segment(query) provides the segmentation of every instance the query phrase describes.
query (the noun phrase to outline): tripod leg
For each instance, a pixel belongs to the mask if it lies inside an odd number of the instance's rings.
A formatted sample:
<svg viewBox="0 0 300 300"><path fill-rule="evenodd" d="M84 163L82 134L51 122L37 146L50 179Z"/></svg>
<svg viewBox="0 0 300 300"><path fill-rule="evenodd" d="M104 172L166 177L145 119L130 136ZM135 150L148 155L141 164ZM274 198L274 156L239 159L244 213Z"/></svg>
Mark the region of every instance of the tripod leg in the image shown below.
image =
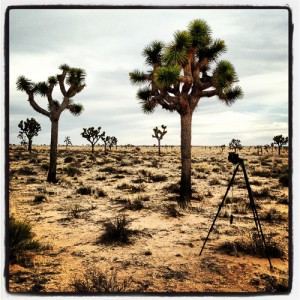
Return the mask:
<svg viewBox="0 0 300 300"><path fill-rule="evenodd" d="M211 226L207 236L200 251L199 256L201 256L202 252L204 249L206 243L212 230L216 220L223 205L230 188L234 181L235 176L238 170L239 164L238 164L231 179L229 183L225 194L220 204L216 215Z"/></svg>
<svg viewBox="0 0 300 300"><path fill-rule="evenodd" d="M267 248L265 239L261 225L258 215L258 214L254 200L251 188L246 171L246 169L243 161L242 160L241 164L243 171L247 189L251 207L253 212L255 224L256 224L256 228L258 232L258 235L261 236L265 249L266 250ZM269 255L266 253L270 266L271 270L273 268Z"/></svg>

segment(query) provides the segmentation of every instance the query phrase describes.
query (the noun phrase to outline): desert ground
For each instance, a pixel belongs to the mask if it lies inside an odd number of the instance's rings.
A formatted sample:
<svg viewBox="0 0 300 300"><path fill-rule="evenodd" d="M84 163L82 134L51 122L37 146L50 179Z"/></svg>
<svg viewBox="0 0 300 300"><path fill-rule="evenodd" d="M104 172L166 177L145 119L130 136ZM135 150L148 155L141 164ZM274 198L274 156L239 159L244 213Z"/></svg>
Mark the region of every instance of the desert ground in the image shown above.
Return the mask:
<svg viewBox="0 0 300 300"><path fill-rule="evenodd" d="M9 146L9 218L30 223L36 239L44 246L38 251L25 251L19 259L9 264L9 291L37 293L93 292L91 277L106 278L107 292L152 293L232 293L236 292L263 293L287 292L289 285L289 193L287 181L281 178L288 173L288 153L285 148L279 156L276 150L258 154L255 147L245 147L237 153L244 159L259 217L266 240L273 269L271 271L268 259L261 249L242 171L238 171L233 188L229 192L201 256L199 253L228 185L235 167L227 158L229 149L222 151L220 147L192 147L192 169L193 199L188 207L184 209L178 206L177 201L180 177L180 147L163 147L159 158L156 147L116 147L104 154L102 146L96 147L93 156L90 147L59 147L58 158L58 184L46 183L49 154L49 147L33 146L33 153L29 154L23 146ZM125 241L113 242L105 234L108 227L118 220L126 222L128 237ZM78 289L85 283L86 290ZM230 224L231 214L234 220Z"/></svg>

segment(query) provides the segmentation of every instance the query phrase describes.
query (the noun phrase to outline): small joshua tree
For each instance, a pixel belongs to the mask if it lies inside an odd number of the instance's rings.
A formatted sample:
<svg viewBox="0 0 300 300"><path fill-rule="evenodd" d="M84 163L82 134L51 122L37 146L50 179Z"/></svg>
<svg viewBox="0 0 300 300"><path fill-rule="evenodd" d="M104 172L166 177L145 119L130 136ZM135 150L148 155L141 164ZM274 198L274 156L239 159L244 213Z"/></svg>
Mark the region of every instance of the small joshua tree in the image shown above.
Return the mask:
<svg viewBox="0 0 300 300"><path fill-rule="evenodd" d="M260 145L258 145L254 148L257 149L257 154L258 156L261 152L261 156L263 152L263 147Z"/></svg>
<svg viewBox="0 0 300 300"><path fill-rule="evenodd" d="M94 153L94 148L95 144L99 141L99 139L103 138L105 136L105 132L100 133L101 129L101 127L99 127L95 129L94 127L89 127L91 128L83 128L83 132L81 133L82 137L86 138L91 144L92 148L92 153Z"/></svg>
<svg viewBox="0 0 300 300"><path fill-rule="evenodd" d="M30 154L32 150L32 141L33 137L38 135L38 133L41 129L41 127L39 123L33 118L29 119L27 117L26 121L20 121L20 123L18 125L19 129L20 127L19 136L23 136L24 134L27 138L28 142L28 150Z"/></svg>
<svg viewBox="0 0 300 300"><path fill-rule="evenodd" d="M110 136L106 136L105 138L105 132L102 138L104 145L104 152L106 155L107 151L107 145L109 144L111 137Z"/></svg>
<svg viewBox="0 0 300 300"><path fill-rule="evenodd" d="M265 150L268 154L270 147L271 149L271 146L267 144L265 144L264 147Z"/></svg>
<svg viewBox="0 0 300 300"><path fill-rule="evenodd" d="M67 151L67 147L70 145L72 145L72 144L71 140L69 136L67 136L64 141L65 145L66 145L66 149Z"/></svg>
<svg viewBox="0 0 300 300"><path fill-rule="evenodd" d="M224 145L226 144L224 144L220 146L223 153L223 151L224 151L226 146Z"/></svg>
<svg viewBox="0 0 300 300"><path fill-rule="evenodd" d="M158 127L153 128L154 134L153 136L152 134L152 137L157 139L158 141L158 153L159 157L161 153L160 150L160 142L163 138L164 136L167 132L166 130L167 126L163 125L161 125L162 129L163 130L158 129Z"/></svg>
<svg viewBox="0 0 300 300"><path fill-rule="evenodd" d="M229 142L229 147L230 149L235 151L236 153L236 150L241 150L243 148L241 144L241 141L237 139L232 139L230 143Z"/></svg>
<svg viewBox="0 0 300 300"><path fill-rule="evenodd" d="M274 136L273 139L274 143L278 145L278 155L280 155L280 153L282 146L287 144L288 142L288 137L284 137L281 135L276 135L278 136Z"/></svg>
<svg viewBox="0 0 300 300"><path fill-rule="evenodd" d="M26 135L22 132L23 133L19 133L17 137L20 139L21 139L20 145L21 144L22 146L26 146L27 144L27 139Z"/></svg>
<svg viewBox="0 0 300 300"><path fill-rule="evenodd" d="M111 137L108 136L107 139L108 137L108 145L111 152L111 150L112 146L116 146L117 144L117 138L113 136Z"/></svg>
<svg viewBox="0 0 300 300"><path fill-rule="evenodd" d="M47 81L35 83L23 76L19 76L16 83L18 90L26 92L28 96L28 100L33 109L38 112L49 118L51 122L51 132L50 155L50 161L47 181L49 182L56 183L57 156L58 130L59 121L61 114L64 110L68 110L75 116L79 116L84 107L80 104L75 104L72 100L74 96L82 91L85 86L85 78L86 74L84 70L79 68L70 68L68 65L64 64L59 67L61 73L55 76L50 76ZM53 99L53 93L54 87L58 84L63 97L61 102ZM45 109L40 106L36 100L37 95L47 98L48 103L48 107ZM66 87L65 83L67 84L68 88Z"/></svg>

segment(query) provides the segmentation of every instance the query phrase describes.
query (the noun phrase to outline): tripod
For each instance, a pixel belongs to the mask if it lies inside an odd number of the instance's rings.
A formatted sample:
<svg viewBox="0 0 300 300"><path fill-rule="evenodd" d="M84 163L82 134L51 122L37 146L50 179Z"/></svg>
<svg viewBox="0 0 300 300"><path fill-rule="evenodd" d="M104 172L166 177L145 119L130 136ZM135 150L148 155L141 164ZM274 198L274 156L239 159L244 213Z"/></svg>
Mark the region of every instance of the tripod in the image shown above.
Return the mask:
<svg viewBox="0 0 300 300"><path fill-rule="evenodd" d="M233 184L235 176L240 166L242 167L243 172L250 202L250 205L252 210L256 228L258 233L258 236L262 239L265 250L267 249L265 239L259 219L257 211L252 192L251 188L246 171L245 165L244 164L244 160L238 157L238 155L234 153L230 153L228 158L231 163L237 164L232 177L229 183L225 194L219 206L217 213L209 230L208 234L206 238L199 254L200 257L207 241L219 214L224 203L227 195L230 189L230 188ZM269 255L266 253L270 265L270 269L273 269ZM232 221L232 216L231 218L231 223Z"/></svg>

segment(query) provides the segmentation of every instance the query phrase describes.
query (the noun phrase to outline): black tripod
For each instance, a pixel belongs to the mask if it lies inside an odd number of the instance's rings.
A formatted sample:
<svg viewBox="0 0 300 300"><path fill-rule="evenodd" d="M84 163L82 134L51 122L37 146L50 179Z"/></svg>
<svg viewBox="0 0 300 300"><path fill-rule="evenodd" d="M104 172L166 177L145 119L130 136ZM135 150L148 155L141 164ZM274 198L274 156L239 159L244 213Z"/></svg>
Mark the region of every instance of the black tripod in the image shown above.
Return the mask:
<svg viewBox="0 0 300 300"><path fill-rule="evenodd" d="M255 223L258 234L258 236L262 239L265 250L267 249L265 239L259 219L257 211L252 192L251 188L246 171L246 170L243 159L239 158L238 154L230 152L228 157L229 161L233 163L233 164L237 164L232 177L229 183L225 194L220 204L216 215L211 226L207 236L205 240L199 255L200 257L204 249L206 243L212 230L215 223L222 207L225 201L227 195L234 181L235 176L240 165L242 168L249 197L250 201L250 205L252 210ZM269 255L266 253L270 266L271 270L273 268L271 262ZM232 218L231 221L232 223Z"/></svg>

